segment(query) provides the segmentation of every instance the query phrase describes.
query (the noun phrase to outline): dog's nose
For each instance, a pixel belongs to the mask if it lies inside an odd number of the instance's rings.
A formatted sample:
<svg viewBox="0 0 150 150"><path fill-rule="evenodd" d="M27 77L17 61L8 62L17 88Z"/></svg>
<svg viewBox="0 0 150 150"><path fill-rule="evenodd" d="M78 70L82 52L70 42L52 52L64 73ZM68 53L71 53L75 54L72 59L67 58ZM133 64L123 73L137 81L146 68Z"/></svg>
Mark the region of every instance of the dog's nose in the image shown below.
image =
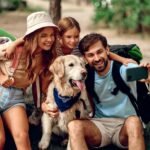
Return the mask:
<svg viewBox="0 0 150 150"><path fill-rule="evenodd" d="M87 76L87 72L84 70L83 69L81 73L83 78L85 78Z"/></svg>

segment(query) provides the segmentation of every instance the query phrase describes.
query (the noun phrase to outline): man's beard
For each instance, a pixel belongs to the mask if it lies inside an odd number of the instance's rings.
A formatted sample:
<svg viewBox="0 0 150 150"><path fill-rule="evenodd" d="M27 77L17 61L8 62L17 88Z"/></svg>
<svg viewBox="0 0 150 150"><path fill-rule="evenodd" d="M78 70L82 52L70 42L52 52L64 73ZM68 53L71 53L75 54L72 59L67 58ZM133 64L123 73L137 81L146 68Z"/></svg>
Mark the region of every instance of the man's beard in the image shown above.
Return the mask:
<svg viewBox="0 0 150 150"><path fill-rule="evenodd" d="M106 59L102 58L98 61L93 63L93 64L95 68L98 72L103 72L106 68L108 64L108 58ZM98 66L97 68L96 63L97 65L100 61L104 64L102 66Z"/></svg>

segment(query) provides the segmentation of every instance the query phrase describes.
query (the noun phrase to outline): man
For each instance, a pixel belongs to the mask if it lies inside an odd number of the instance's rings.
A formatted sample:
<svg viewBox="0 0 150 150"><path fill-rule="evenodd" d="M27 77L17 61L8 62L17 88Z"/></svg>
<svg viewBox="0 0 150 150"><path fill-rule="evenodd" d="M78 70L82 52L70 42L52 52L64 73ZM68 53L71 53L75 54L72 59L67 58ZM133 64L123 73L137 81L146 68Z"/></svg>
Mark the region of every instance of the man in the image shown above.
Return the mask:
<svg viewBox="0 0 150 150"><path fill-rule="evenodd" d="M106 38L99 34L94 33L87 35L80 41L79 46L80 51L83 55L88 64L88 71L91 72L93 71L93 76L88 77L86 83L88 92L91 97L94 97L93 101L95 108L95 114L93 119L87 120L74 120L68 124L68 128L70 140L71 150L86 150L90 147L95 148L99 147L103 147L112 143L121 148L127 148L127 146L129 150L145 150L145 147L143 133L143 128L141 120L137 117L136 112L129 99L126 95L119 91L116 95L112 93L116 86L113 80L112 75L112 69L114 62L109 59L109 49ZM130 67L137 66L136 64L131 64L131 63L126 66L122 65L120 69L121 77L128 85L131 89L132 93L137 96L136 90L136 86L135 82L130 82L130 83L126 81L125 73L126 69ZM93 84L93 89L92 86L92 82Z"/></svg>

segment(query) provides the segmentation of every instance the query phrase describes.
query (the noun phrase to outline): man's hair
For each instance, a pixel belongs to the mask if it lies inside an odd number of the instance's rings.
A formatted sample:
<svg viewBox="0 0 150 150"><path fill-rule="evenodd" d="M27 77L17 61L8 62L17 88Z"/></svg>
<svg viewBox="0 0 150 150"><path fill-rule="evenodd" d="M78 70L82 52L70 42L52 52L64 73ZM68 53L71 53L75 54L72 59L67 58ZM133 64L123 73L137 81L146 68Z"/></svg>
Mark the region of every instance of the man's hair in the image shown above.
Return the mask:
<svg viewBox="0 0 150 150"><path fill-rule="evenodd" d="M83 37L79 43L79 50L83 56L85 52L88 51L89 47L96 43L96 42L101 41L101 42L105 49L107 46L107 41L106 37L103 36L103 35L96 33L90 33L92 34L87 34L87 35Z"/></svg>

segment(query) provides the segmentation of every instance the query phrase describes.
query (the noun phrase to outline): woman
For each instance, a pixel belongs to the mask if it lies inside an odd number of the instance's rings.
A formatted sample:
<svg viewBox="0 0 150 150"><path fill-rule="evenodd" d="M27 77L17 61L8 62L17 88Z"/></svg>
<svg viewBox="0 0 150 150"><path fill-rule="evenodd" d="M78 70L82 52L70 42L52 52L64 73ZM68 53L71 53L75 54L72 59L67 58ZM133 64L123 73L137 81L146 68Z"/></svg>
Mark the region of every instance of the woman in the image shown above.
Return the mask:
<svg viewBox="0 0 150 150"><path fill-rule="evenodd" d="M57 30L57 25L53 24L49 15L45 12L37 12L33 13L27 17L27 31L24 37L24 42L21 46L22 52L21 50L21 55L18 61L18 65L16 70L11 78L9 77L7 72L6 72L5 68L0 68L1 83L0 84L0 94L1 92L0 100L3 101L3 106L0 107L0 134L1 132L0 141L0 149L3 149L5 141L5 137L4 124L5 123L9 130L12 135L16 145L17 149L22 150L31 150L31 146L30 144L28 132L29 128L28 121L26 114L24 98L24 90L36 80L39 75L42 75L42 77L47 74L47 70L48 66L52 63L56 56L55 52L53 49L55 45L55 42ZM7 66L11 68L11 65Z"/></svg>

